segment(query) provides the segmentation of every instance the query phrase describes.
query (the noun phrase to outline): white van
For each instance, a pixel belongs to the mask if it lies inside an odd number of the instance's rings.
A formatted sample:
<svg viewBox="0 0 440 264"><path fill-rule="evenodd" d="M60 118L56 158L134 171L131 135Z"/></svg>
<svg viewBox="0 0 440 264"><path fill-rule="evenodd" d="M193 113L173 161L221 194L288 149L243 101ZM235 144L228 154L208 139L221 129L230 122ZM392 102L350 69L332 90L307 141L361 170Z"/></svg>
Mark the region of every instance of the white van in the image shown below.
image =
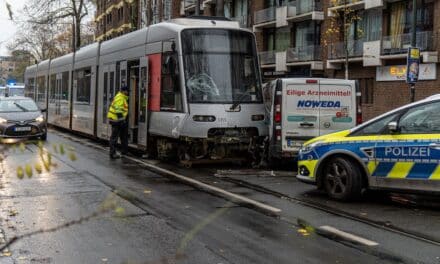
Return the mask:
<svg viewBox="0 0 440 264"><path fill-rule="evenodd" d="M270 161L288 158L296 157L300 148L305 141L315 137L334 132L351 128L362 121L357 96L361 95L356 92L356 82L352 80L313 78L285 78L275 80L265 84L263 89L265 104L269 122L269 139L267 143L267 156Z"/></svg>

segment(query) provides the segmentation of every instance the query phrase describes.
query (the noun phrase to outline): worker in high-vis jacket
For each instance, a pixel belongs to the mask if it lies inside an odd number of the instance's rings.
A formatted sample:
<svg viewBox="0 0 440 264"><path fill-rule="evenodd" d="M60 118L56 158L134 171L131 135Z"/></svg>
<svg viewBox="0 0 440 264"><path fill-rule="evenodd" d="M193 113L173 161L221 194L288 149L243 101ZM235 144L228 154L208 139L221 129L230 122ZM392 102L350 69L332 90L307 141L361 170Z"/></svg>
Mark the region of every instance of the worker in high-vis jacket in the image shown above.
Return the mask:
<svg viewBox="0 0 440 264"><path fill-rule="evenodd" d="M128 125L127 121L128 111L128 94L129 90L127 86L123 86L114 98L109 108L107 116L108 120L112 127L112 131L110 139L110 158L113 159L121 158L121 154L116 152L116 145L119 137L121 144L121 149L122 154L126 154L128 150Z"/></svg>

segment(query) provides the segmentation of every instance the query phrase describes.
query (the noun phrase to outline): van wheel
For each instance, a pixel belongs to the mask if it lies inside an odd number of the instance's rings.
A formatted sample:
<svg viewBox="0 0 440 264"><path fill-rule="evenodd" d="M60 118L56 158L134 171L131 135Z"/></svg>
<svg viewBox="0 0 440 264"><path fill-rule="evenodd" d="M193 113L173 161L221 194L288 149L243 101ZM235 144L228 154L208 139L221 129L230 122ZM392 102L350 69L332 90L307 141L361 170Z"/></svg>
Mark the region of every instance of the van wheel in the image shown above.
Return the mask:
<svg viewBox="0 0 440 264"><path fill-rule="evenodd" d="M353 162L346 158L339 157L335 157L325 164L324 171L324 187L327 193L331 198L342 201L347 201L359 199L361 195L362 189L362 176L357 164L353 163Z"/></svg>

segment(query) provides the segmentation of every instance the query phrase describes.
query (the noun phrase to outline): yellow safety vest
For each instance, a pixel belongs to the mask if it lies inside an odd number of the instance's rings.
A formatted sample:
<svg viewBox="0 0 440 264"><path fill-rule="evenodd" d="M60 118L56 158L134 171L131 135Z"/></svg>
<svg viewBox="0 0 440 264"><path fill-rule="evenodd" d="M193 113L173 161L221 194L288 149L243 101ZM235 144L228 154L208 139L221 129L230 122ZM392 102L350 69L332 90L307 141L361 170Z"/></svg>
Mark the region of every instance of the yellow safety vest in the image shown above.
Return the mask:
<svg viewBox="0 0 440 264"><path fill-rule="evenodd" d="M118 92L116 96L114 98L110 106L108 111L107 118L113 121L120 121L125 120L128 114L128 96L127 96L120 92ZM118 113L120 117L118 119Z"/></svg>

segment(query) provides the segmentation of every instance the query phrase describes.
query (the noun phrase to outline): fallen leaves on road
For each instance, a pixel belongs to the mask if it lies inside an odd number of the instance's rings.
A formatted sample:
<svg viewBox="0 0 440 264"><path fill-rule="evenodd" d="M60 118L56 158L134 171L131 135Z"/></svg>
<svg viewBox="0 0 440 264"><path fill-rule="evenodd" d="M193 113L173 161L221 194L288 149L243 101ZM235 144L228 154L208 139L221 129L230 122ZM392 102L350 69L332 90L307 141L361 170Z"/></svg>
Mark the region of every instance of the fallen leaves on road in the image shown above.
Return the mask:
<svg viewBox="0 0 440 264"><path fill-rule="evenodd" d="M24 171L22 166L18 166L17 169L17 176L19 179L23 179L24 177Z"/></svg>
<svg viewBox="0 0 440 264"><path fill-rule="evenodd" d="M13 254L8 250L4 250L6 251L3 251L0 255L5 257L9 257Z"/></svg>
<svg viewBox="0 0 440 264"><path fill-rule="evenodd" d="M144 190L144 194L151 194L152 191L150 190L146 190L148 189Z"/></svg>

